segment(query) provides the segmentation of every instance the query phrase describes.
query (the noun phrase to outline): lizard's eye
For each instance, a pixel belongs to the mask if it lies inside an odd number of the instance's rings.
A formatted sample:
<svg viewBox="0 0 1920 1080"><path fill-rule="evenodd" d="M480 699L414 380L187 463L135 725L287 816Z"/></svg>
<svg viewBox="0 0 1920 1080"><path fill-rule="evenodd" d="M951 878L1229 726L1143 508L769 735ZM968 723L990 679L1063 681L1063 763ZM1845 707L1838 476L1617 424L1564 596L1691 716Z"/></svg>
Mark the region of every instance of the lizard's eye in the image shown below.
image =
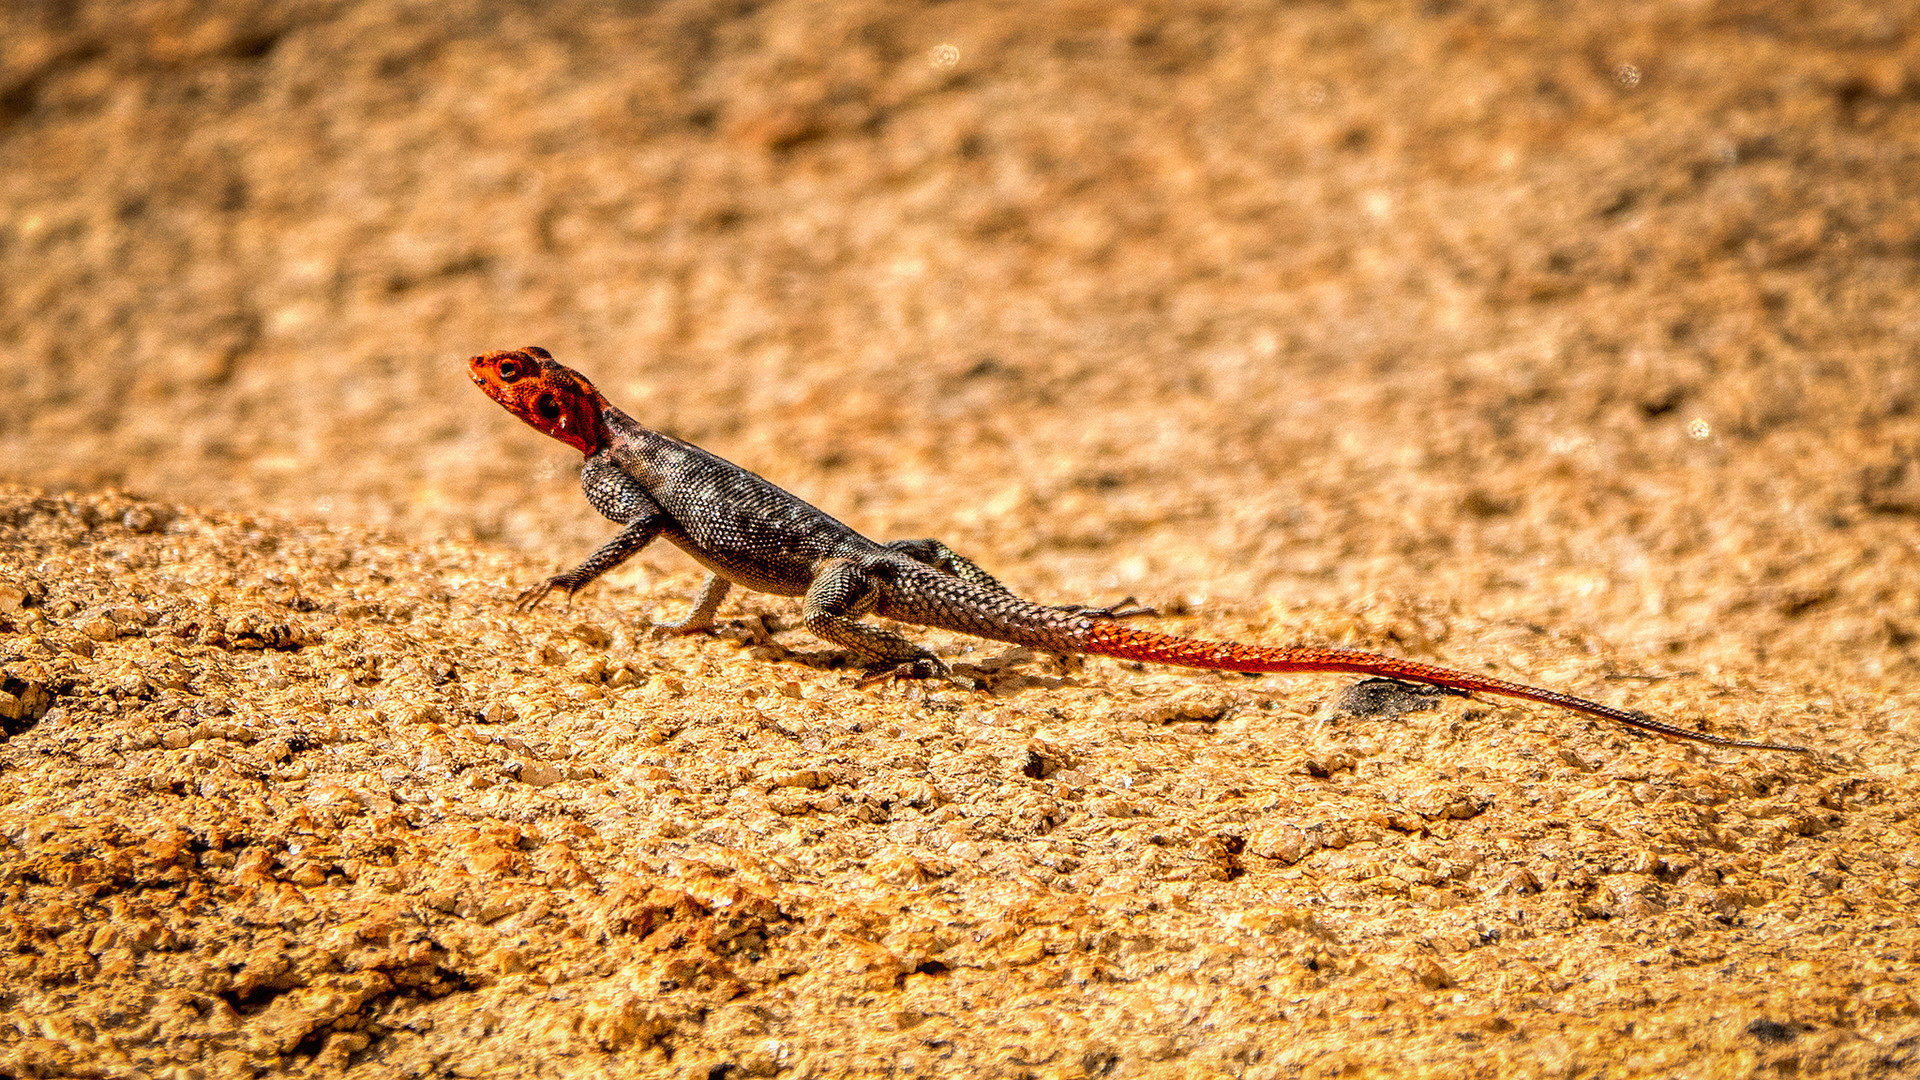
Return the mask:
<svg viewBox="0 0 1920 1080"><path fill-rule="evenodd" d="M561 415L561 410L558 402L552 394L543 394L534 402L534 408L536 412L542 419L550 422L558 420Z"/></svg>
<svg viewBox="0 0 1920 1080"><path fill-rule="evenodd" d="M517 380L521 374L520 366L512 361L502 361L498 367L498 374L503 382L511 382Z"/></svg>

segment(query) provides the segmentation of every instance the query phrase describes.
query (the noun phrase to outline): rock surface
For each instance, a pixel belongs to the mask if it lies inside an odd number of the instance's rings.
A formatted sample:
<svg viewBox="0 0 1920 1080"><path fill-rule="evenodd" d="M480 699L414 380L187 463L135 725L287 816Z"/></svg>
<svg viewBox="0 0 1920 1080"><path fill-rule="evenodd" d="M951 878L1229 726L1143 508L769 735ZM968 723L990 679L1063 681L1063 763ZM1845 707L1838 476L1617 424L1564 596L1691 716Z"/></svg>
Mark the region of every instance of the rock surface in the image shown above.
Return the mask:
<svg viewBox="0 0 1920 1080"><path fill-rule="evenodd" d="M1630 13L1522 5L716 5L153 4L0 8L0 507L0 1076L256 1076L1906 1076L1920 1064L1920 409L1920 23L1888 5L1646 4ZM608 535L572 486L565 449L526 430L464 384L467 354L543 343L640 417L751 466L878 537L938 535L1037 599L1150 602L1176 632L1373 648L1555 686L1729 734L1810 744L1812 758L1677 745L1547 709L1450 698L1398 715L1354 716L1339 678L1249 678L1068 661L932 634L935 648L986 673L987 690L858 682L782 600L740 597L711 638L656 640L645 618L678 614L698 577L678 554L652 551L565 606L514 616L506 600Z"/></svg>

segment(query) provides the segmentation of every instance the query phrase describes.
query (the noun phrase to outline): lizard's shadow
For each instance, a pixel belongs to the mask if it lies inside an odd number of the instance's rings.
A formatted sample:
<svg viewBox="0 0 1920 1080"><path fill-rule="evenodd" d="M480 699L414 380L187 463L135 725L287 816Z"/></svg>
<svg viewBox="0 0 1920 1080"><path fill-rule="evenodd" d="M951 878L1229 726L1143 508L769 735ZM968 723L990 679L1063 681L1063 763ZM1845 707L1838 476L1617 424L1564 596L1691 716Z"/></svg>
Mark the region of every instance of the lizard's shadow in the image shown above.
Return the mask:
<svg viewBox="0 0 1920 1080"><path fill-rule="evenodd" d="M1028 690L1055 690L1080 685L1071 675L1050 676L1017 670L1018 666L1039 660L1041 655L1016 645L997 655L984 657L974 662L948 662L952 674L958 678L961 687L1001 697L1007 697ZM853 654L841 649L801 650L783 646L769 634L759 634L751 623L736 622L716 635L738 641L743 647L763 649L762 658L797 664L821 671L845 671L870 676L877 670L863 665ZM890 682L922 683L937 686L946 681L937 678L915 679L903 678L874 680L874 685Z"/></svg>

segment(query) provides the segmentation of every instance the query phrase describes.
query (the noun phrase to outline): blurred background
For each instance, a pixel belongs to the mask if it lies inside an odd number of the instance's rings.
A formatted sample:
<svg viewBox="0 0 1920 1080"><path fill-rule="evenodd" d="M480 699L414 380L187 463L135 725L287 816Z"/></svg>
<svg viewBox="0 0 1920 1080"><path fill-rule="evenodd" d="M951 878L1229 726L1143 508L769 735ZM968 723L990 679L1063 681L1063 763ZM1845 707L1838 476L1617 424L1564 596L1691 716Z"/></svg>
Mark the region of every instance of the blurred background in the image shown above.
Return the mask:
<svg viewBox="0 0 1920 1080"><path fill-rule="evenodd" d="M544 344L638 418L756 469L879 538L937 535L1045 598L1222 603L1279 636L1343 637L1338 613L1389 612L1402 647L1432 652L1456 612L1605 639L1637 669L1736 662L1879 685L1913 673L1920 617L1920 14L1886 3L970 3L13 2L0 6L0 478L53 489L120 485L159 500L387 526L408 536L485 539L572 562L611 531L579 498L571 453L519 424L467 385L462 361L479 350ZM636 574L686 565L650 551Z"/></svg>

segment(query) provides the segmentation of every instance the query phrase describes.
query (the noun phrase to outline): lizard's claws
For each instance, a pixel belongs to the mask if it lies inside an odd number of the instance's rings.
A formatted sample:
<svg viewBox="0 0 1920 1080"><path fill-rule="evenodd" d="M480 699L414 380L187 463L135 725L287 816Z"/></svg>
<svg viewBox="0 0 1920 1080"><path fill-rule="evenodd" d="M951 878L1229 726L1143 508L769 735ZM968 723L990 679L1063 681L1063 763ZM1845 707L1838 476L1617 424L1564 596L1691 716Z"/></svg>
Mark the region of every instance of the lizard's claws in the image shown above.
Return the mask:
<svg viewBox="0 0 1920 1080"><path fill-rule="evenodd" d="M556 589L564 590L570 607L576 589L567 579L567 575L557 575L524 590L516 598L511 609L517 613L526 613L531 611Z"/></svg>
<svg viewBox="0 0 1920 1080"><path fill-rule="evenodd" d="M944 662L932 657L920 657L870 672L855 684L862 688L884 681L922 680L932 678L956 679L953 673Z"/></svg>
<svg viewBox="0 0 1920 1080"><path fill-rule="evenodd" d="M1129 596L1113 605L1104 607L1096 607L1085 605L1060 605L1055 608L1067 614L1093 618L1120 619L1158 615L1157 609L1138 604L1134 596Z"/></svg>

